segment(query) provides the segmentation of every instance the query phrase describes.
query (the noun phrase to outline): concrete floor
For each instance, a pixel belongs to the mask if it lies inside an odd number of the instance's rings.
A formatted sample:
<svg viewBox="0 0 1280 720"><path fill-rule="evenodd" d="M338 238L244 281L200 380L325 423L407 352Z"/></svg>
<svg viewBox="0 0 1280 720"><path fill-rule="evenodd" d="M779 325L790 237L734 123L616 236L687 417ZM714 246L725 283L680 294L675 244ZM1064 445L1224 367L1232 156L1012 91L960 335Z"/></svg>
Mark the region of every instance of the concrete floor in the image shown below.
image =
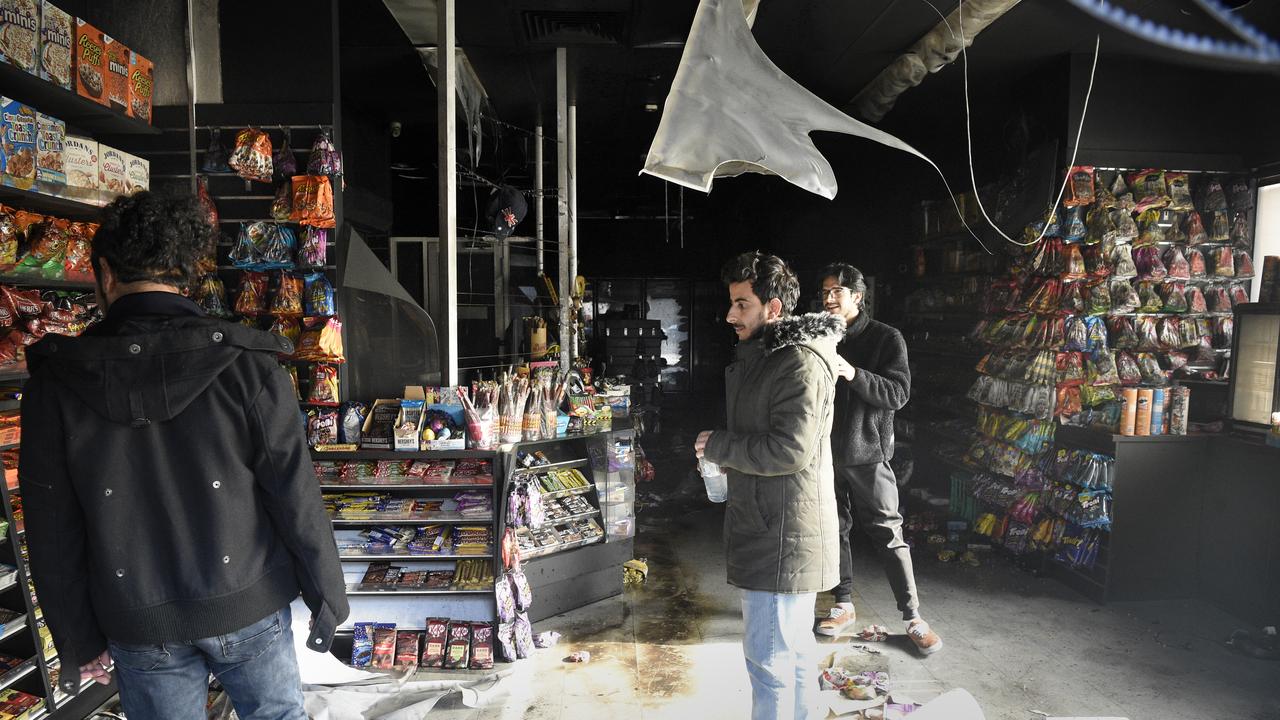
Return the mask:
<svg viewBox="0 0 1280 720"><path fill-rule="evenodd" d="M904 635L893 598L877 561L865 550L857 560L857 628L878 622L896 633L870 661L889 671L893 689L922 703L953 687L971 691L991 720L1027 720L1043 716L1123 717L1132 720L1280 720L1280 663L1241 657L1222 644L1238 621L1208 605L1190 601L1097 605L1051 579L1038 579L996 558L977 568L917 559L923 613L945 640L945 649L927 660L918 656ZM432 718L563 720L622 718L684 718L701 720L749 718L750 699L740 644L742 627L737 592L725 584L720 537L722 508L686 496L682 512L642 511L635 555L650 559L650 580L645 587L540 623L534 631L555 630L565 635L560 645L514 667L498 702L482 709L465 708L458 700L443 701ZM591 651L591 664L571 665L562 659L574 650ZM824 613L831 597L819 596L819 610ZM844 638L831 643L833 650L850 642Z"/></svg>

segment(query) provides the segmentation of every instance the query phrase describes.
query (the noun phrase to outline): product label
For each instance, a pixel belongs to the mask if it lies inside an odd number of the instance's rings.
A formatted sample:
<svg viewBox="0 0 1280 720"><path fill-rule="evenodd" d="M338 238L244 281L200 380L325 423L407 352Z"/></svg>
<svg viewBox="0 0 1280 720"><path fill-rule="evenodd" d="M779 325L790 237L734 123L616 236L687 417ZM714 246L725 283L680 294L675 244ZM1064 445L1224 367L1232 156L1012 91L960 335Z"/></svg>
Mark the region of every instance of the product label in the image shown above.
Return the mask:
<svg viewBox="0 0 1280 720"><path fill-rule="evenodd" d="M22 189L32 189L36 174L36 114L34 109L19 102L5 99L0 120L3 124L3 147L0 147L0 159L3 163L3 181L5 185Z"/></svg>
<svg viewBox="0 0 1280 720"><path fill-rule="evenodd" d="M72 61L71 50L73 43L73 28L71 16L47 1L43 3L41 17L40 48L40 76L45 80L66 89L71 89L72 75Z"/></svg>
<svg viewBox="0 0 1280 720"><path fill-rule="evenodd" d="M39 33L39 10L36 0L0 0L0 59L17 66L32 74L38 74L37 59L37 49Z"/></svg>
<svg viewBox="0 0 1280 720"><path fill-rule="evenodd" d="M127 193L127 164L124 153L118 150L104 145L100 145L99 154L99 188L106 200L110 200Z"/></svg>
<svg viewBox="0 0 1280 720"><path fill-rule="evenodd" d="M38 114L36 148L37 172L37 180L42 183L61 185L66 183L64 152L65 136L65 123L55 118L42 114Z"/></svg>
<svg viewBox="0 0 1280 720"><path fill-rule="evenodd" d="M97 190L99 183L99 171L98 142L77 136L66 136L63 142L63 154L64 166L67 177L67 185L71 187Z"/></svg>

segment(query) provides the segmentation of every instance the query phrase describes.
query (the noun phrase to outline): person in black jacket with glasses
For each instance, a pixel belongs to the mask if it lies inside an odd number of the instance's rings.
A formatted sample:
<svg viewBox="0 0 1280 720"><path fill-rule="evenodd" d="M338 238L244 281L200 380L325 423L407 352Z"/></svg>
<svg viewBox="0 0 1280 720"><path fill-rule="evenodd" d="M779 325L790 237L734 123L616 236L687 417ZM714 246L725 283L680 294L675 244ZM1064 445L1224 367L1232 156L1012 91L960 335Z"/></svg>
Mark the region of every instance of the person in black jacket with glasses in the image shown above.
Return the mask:
<svg viewBox="0 0 1280 720"><path fill-rule="evenodd" d="M832 434L837 503L840 519L841 582L833 590L836 603L827 617L818 622L816 633L837 637L854 623L851 533L855 513L880 553L899 608L907 625L907 633L922 654L929 655L942 649L942 640L919 615L919 604L909 547L903 538L897 481L889 462L894 453L894 413L907 403L910 393L910 373L905 342L899 330L870 318L863 306L867 288L862 272L846 263L833 263L822 270L820 298L825 310L846 320L846 333L837 348L840 359Z"/></svg>
<svg viewBox="0 0 1280 720"><path fill-rule="evenodd" d="M64 668L59 688L76 695L84 678L108 683L112 666L129 720L185 720L205 717L209 673L216 675L243 720L306 720L292 636L289 604L301 594L312 614L307 648L324 653L349 610L341 566L315 477L292 384L276 358L293 350L288 339L208 316L181 292L195 281L199 261L213 250L213 233L193 196L142 192L107 205L92 244L98 300L106 318L77 338L50 334L26 350L31 377L24 390L19 474L34 583Z"/></svg>

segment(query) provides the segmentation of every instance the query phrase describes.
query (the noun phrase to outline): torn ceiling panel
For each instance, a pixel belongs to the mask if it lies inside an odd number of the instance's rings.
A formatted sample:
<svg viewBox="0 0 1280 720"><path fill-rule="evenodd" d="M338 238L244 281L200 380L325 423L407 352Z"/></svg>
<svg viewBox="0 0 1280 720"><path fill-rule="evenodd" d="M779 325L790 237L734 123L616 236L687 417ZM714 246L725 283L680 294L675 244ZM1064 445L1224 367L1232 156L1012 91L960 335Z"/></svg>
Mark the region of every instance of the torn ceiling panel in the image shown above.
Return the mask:
<svg viewBox="0 0 1280 720"><path fill-rule="evenodd" d="M761 50L748 27L742 0L701 0L658 128L642 172L708 193L716 177L731 177L748 172L779 175L790 182L829 199L834 197L838 187L832 168L808 136L811 131L830 131L859 136L917 156L934 165L928 158L898 138L848 117L788 77Z"/></svg>

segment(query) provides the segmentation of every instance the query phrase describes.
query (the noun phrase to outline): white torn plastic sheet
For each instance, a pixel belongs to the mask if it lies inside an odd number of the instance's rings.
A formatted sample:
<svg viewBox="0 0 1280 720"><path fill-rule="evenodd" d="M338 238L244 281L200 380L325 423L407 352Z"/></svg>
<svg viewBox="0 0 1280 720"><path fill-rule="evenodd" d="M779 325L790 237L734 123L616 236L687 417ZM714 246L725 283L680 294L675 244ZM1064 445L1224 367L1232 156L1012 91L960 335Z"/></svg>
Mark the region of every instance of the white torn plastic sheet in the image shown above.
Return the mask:
<svg viewBox="0 0 1280 720"><path fill-rule="evenodd" d="M788 77L761 50L748 27L742 0L701 0L657 131L642 172L708 193L715 179L749 172L778 175L798 186L830 199L836 195L838 185L832 169L808 136L811 131L834 131L862 137L917 156L937 168L931 160L898 138L845 115Z"/></svg>

